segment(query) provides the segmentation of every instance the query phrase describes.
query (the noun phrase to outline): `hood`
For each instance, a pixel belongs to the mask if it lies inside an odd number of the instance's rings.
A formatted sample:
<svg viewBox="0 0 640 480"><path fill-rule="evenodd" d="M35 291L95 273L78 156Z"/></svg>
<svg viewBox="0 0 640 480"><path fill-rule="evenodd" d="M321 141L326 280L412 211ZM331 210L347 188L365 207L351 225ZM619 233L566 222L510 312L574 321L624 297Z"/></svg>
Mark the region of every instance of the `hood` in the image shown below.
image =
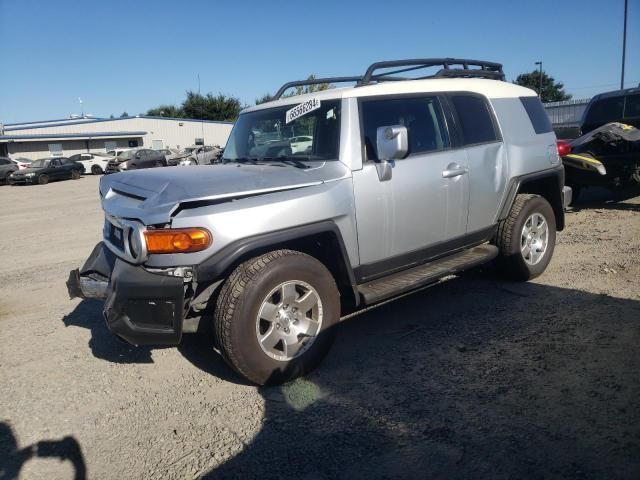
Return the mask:
<svg viewBox="0 0 640 480"><path fill-rule="evenodd" d="M352 173L345 165L338 161L308 162L309 168L305 169L285 164L267 165L233 164L185 167L170 167L130 171L102 177L100 184L100 191L104 210L110 214L122 218L136 218L148 225L166 223L170 221L173 213L182 205L194 202L205 202L218 203L244 197L312 186L349 177Z"/></svg>

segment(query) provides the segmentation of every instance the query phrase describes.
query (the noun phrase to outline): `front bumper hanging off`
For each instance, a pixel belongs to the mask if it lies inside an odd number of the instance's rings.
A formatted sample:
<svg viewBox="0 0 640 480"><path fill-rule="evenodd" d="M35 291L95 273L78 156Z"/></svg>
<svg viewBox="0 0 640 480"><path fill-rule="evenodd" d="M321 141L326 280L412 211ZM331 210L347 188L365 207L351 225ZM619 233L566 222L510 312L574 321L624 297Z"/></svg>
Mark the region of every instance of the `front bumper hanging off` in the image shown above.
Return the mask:
<svg viewBox="0 0 640 480"><path fill-rule="evenodd" d="M67 284L68 291L71 298L104 299L103 314L108 327L115 335L134 345L176 345L180 342L183 331L184 303L184 287L182 278L149 272L141 266L132 265L119 258L100 241L81 269L71 270Z"/></svg>

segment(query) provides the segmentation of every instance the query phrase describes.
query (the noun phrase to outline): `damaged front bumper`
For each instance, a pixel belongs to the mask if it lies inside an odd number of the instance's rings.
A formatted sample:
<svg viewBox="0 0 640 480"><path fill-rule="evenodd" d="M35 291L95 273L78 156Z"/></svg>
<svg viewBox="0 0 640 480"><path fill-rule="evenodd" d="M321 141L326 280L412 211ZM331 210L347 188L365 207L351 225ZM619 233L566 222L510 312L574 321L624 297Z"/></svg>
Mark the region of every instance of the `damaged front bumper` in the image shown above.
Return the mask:
<svg viewBox="0 0 640 480"><path fill-rule="evenodd" d="M183 278L148 271L144 267L130 264L118 257L101 242L94 249L82 268L71 271L67 283L68 292L71 298L104 299L103 314L108 327L115 335L134 345L176 345L180 343L183 331L184 311L184 282Z"/></svg>

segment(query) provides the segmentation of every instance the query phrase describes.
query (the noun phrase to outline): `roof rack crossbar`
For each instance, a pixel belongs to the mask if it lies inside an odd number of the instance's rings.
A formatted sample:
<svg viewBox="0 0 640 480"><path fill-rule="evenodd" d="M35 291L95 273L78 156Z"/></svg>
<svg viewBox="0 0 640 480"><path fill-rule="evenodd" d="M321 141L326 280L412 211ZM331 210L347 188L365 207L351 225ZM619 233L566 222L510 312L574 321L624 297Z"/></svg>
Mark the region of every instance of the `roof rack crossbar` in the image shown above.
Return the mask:
<svg viewBox="0 0 640 480"><path fill-rule="evenodd" d="M370 65L363 76L352 76L319 78L295 81L285 83L274 95L273 100L279 100L288 88L322 84L347 83L356 83L356 86L364 86L376 82L414 80L440 78L452 78L456 77L469 78L476 77L497 80L505 80L502 64L488 61L451 58L429 58L425 59L412 59L376 62ZM399 77L393 75L436 66L443 67L434 74L413 78ZM377 70L396 68L395 70L377 73Z"/></svg>
<svg viewBox="0 0 640 480"><path fill-rule="evenodd" d="M362 77L358 76L346 76L344 77L333 77L319 78L295 81L292 81L285 84L277 91L273 98L275 100L280 99L285 91L291 88L301 86L307 86L311 85L340 83L359 82Z"/></svg>
<svg viewBox="0 0 640 480"><path fill-rule="evenodd" d="M470 77L474 76L504 80L504 74L502 68L502 64L479 60L475 60L452 58L428 58L426 59L415 59L388 61L378 62L371 64L357 86L362 86L367 85L376 80L375 71L387 68L404 67L393 72L385 72L386 75L436 66L441 66L443 67L439 72L432 76L422 78L454 77L459 76L466 77ZM463 67L462 69L452 68L455 64ZM440 73L443 71L451 72L446 74ZM491 75L486 75L487 72L491 72ZM480 67L472 69L471 66Z"/></svg>

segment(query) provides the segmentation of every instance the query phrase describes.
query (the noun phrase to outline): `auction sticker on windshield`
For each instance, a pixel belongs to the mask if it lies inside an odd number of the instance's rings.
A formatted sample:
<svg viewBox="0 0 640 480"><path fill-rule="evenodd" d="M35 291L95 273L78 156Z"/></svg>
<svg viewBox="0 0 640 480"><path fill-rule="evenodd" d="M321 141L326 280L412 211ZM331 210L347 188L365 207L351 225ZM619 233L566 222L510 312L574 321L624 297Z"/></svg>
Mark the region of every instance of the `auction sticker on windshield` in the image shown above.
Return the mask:
<svg viewBox="0 0 640 480"><path fill-rule="evenodd" d="M294 107L286 112L285 123L287 124L305 115L310 112L320 108L321 102L317 98L313 98Z"/></svg>

